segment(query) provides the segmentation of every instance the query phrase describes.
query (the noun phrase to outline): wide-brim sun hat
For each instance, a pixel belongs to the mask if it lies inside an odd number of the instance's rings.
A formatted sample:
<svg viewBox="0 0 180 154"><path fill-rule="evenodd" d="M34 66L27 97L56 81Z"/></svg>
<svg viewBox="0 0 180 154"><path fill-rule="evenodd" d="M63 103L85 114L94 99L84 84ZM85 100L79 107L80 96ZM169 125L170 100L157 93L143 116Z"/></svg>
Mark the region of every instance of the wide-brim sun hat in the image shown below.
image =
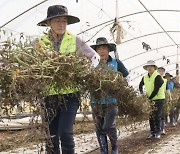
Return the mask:
<svg viewBox="0 0 180 154"><path fill-rule="evenodd" d="M66 6L60 5L52 5L54 6L50 6L47 11L47 17L36 25L41 26L48 26L47 21L56 17L67 17L67 24L70 25L68 24L73 24L79 22L80 20L78 17L74 16L68 14L68 10Z"/></svg>
<svg viewBox="0 0 180 154"><path fill-rule="evenodd" d="M169 73L165 73L165 76L163 77L167 77L168 76L172 78L174 76Z"/></svg>
<svg viewBox="0 0 180 154"><path fill-rule="evenodd" d="M96 43L95 45L91 45L91 49L92 47L95 51L96 49L97 46L106 45L109 47L110 51L116 51L116 44L112 43L108 43L107 39L104 37L99 37L101 38L97 38Z"/></svg>
<svg viewBox="0 0 180 154"><path fill-rule="evenodd" d="M156 64L155 65L155 61L151 60L147 61L147 63L142 67L146 70L147 70L147 66L154 66L156 71L158 68Z"/></svg>
<svg viewBox="0 0 180 154"><path fill-rule="evenodd" d="M158 67L158 70L161 69L165 72L165 68L163 67Z"/></svg>

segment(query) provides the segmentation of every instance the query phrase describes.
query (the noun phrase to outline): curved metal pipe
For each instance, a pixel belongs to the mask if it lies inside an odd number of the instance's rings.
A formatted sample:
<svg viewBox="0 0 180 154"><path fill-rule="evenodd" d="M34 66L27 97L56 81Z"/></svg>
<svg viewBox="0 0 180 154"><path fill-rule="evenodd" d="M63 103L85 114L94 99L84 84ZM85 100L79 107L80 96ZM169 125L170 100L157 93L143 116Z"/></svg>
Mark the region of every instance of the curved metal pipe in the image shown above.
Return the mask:
<svg viewBox="0 0 180 154"><path fill-rule="evenodd" d="M171 72L177 69L175 68L173 69L167 70L167 72Z"/></svg>
<svg viewBox="0 0 180 154"><path fill-rule="evenodd" d="M123 61L125 61L138 56L144 54L148 52L150 52L161 49L165 49L164 48L176 46L175 44L171 44L171 45L164 46L157 48L152 49L148 51L147 51L134 55L122 60ZM178 45L180 45L179 43Z"/></svg>
<svg viewBox="0 0 180 154"><path fill-rule="evenodd" d="M146 63L139 65L129 70L130 71L131 71L137 68L144 66ZM166 58L177 56L177 54L172 55L166 56ZM157 58L159 59L155 59L154 61L162 60L162 58ZM179 53L178 55L180 55Z"/></svg>
<svg viewBox="0 0 180 154"><path fill-rule="evenodd" d="M142 36L135 37L132 39L127 40L121 43L122 44L135 40L141 38L153 35L162 34L166 33L163 31L159 31L161 32L150 33L145 35L140 35ZM171 33L179 33L180 31L166 31L166 32Z"/></svg>
<svg viewBox="0 0 180 154"><path fill-rule="evenodd" d="M90 30L100 26L104 24L108 24L107 23L113 24L109 22L113 22L115 20L113 19L108 21L107 21L92 27L85 30L77 34L78 35L79 35ZM141 11L137 12L129 14L119 17L119 19L131 16L140 14L144 13L148 13L148 11ZM180 12L180 10L169 10L166 9L162 10L149 10L149 12Z"/></svg>
<svg viewBox="0 0 180 154"><path fill-rule="evenodd" d="M40 5L46 2L47 1L49 0L45 0L33 6L21 13L16 16L8 21L2 25L1 24L0 29L2 28L13 21L21 16L26 13Z"/></svg>

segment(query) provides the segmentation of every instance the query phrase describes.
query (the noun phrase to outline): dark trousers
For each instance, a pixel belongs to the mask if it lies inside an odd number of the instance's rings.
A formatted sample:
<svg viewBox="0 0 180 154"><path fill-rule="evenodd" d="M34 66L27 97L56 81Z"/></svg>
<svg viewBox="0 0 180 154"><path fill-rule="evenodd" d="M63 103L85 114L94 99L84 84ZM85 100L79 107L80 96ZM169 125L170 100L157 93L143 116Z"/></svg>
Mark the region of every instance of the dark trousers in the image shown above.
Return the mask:
<svg viewBox="0 0 180 154"><path fill-rule="evenodd" d="M92 108L93 118L95 122L96 128L96 133L98 141L100 146L101 152L105 152L103 153L105 154L108 152L107 135L109 138L111 143L112 149L113 151L116 147L117 149L117 131L115 123L115 118L117 114L118 110L118 109L117 105L109 105L103 104L101 105L92 105Z"/></svg>
<svg viewBox="0 0 180 154"><path fill-rule="evenodd" d="M45 113L44 121L46 124L46 129L47 137L48 137L46 141L46 150L47 154L60 154L60 150L59 143L60 145L59 139L61 142L62 154L64 150L66 154L68 150L70 154L72 154L74 150L75 142L74 144L73 133L73 126L75 119L75 118L79 104L79 94L75 95L76 94L69 94L67 95L61 95L61 97L57 95L55 95L49 96L45 98L45 105L44 109Z"/></svg>
<svg viewBox="0 0 180 154"><path fill-rule="evenodd" d="M155 100L154 102L156 103L154 104L152 113L150 115L149 119L150 129L152 134L159 134L161 130L161 124L162 112L164 101L165 100Z"/></svg>
<svg viewBox="0 0 180 154"><path fill-rule="evenodd" d="M179 116L179 111L180 107L178 106L176 106L175 111L175 121L177 124Z"/></svg>
<svg viewBox="0 0 180 154"><path fill-rule="evenodd" d="M173 103L170 110L169 119L170 117L170 124L174 124L175 122L175 105Z"/></svg>
<svg viewBox="0 0 180 154"><path fill-rule="evenodd" d="M167 123L167 118L166 120L167 116L165 115L167 115L165 107L166 103L166 101L164 101L162 109L161 120L161 131L163 131L164 130Z"/></svg>

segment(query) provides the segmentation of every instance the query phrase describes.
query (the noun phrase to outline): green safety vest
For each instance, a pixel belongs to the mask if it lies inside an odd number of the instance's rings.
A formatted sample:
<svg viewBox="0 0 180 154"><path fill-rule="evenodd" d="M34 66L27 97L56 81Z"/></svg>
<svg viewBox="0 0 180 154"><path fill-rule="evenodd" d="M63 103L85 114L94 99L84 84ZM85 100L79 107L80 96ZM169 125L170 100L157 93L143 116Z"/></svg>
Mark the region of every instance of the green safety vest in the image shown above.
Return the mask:
<svg viewBox="0 0 180 154"><path fill-rule="evenodd" d="M154 86L155 78L156 78L158 74L157 71L153 71L155 72L149 77L149 76L148 74L144 76L144 82L146 93L146 94L149 98L150 96L154 90ZM165 99L165 95L164 86L162 85L159 90L156 96L153 97L155 98L152 98L152 100Z"/></svg>
<svg viewBox="0 0 180 154"><path fill-rule="evenodd" d="M59 51L62 54L75 53L76 51L76 37L75 35L71 33L66 31L63 37ZM76 83L70 85L65 87L61 88L61 90L58 90L58 88L56 88L56 83L51 84L53 85L48 86L47 90L46 95L50 95L63 94L68 94L77 92L79 89ZM54 50L53 47L52 41L49 39L48 34L45 34L45 35L39 38L39 44L40 44L42 49L45 50L51 49Z"/></svg>

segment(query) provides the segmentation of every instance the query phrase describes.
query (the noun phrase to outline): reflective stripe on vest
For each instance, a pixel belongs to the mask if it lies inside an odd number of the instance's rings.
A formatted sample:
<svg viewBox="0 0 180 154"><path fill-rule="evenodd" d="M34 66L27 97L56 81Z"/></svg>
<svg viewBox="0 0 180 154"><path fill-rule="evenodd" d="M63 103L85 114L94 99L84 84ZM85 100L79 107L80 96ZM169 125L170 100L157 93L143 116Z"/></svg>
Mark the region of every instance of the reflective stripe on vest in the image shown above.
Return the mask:
<svg viewBox="0 0 180 154"><path fill-rule="evenodd" d="M75 35L71 33L66 31L63 37L60 48L59 52L63 54L73 53L76 52L76 37ZM51 85L47 88L47 95L65 94L74 93L78 91L79 89L77 85L75 84L73 84L63 88L59 91L57 87L56 89L56 83L55 83ZM51 49L54 50L52 42L49 38L47 34L39 38L39 42L41 47L43 50L47 50Z"/></svg>
<svg viewBox="0 0 180 154"><path fill-rule="evenodd" d="M148 74L144 76L144 82L146 93L146 94L149 98L150 96L154 90L154 88L155 78L156 78L158 74L157 71L153 71L155 72L149 77L149 76ZM165 97L164 86L161 86L157 94L153 99L152 97L152 100L165 99Z"/></svg>

